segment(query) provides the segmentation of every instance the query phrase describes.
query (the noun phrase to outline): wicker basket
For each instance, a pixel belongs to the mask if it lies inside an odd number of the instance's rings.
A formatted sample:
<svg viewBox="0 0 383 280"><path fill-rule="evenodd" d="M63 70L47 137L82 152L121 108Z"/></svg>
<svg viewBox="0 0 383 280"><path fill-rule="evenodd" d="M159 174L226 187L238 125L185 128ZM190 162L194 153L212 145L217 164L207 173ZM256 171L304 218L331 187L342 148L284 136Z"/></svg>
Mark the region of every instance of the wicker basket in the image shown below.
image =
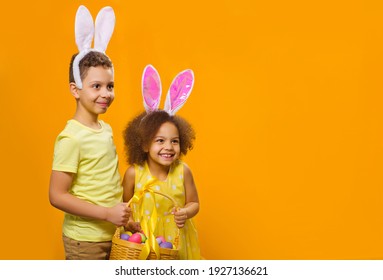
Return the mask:
<svg viewBox="0 0 383 280"><path fill-rule="evenodd" d="M143 244L139 244L120 239L121 229L122 228L117 228L115 233L112 239L112 245L110 257L111 260L138 260L141 252L144 245Z"/></svg>
<svg viewBox="0 0 383 280"><path fill-rule="evenodd" d="M118 227L112 239L112 245L110 257L110 260L139 260L141 252L145 244L140 244L120 239L121 232L122 228ZM160 260L175 260L179 259L179 230L177 230L177 234L173 243L175 249L159 248ZM157 257L154 251L151 250L149 254L146 259L149 260L157 260ZM166 197L172 201L174 206L176 206L175 200L171 197L167 195L157 191L152 191L152 192ZM129 206L132 200L132 199L126 204Z"/></svg>

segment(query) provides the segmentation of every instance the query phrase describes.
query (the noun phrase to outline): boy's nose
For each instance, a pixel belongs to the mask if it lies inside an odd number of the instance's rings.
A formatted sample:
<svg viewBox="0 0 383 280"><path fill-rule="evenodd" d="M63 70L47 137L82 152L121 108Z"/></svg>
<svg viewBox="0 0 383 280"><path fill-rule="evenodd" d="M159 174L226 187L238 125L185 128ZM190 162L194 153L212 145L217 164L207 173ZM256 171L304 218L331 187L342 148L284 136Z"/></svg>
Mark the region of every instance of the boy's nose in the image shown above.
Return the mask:
<svg viewBox="0 0 383 280"><path fill-rule="evenodd" d="M111 92L106 89L101 92L101 96L107 98L107 97L111 97Z"/></svg>

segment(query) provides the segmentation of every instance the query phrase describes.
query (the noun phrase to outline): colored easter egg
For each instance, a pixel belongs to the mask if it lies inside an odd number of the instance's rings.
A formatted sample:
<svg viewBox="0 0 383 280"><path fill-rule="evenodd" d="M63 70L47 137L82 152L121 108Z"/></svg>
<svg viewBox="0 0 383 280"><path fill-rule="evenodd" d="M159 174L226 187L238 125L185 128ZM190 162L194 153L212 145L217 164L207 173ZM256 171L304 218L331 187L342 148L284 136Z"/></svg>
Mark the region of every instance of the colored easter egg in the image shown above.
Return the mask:
<svg viewBox="0 0 383 280"><path fill-rule="evenodd" d="M165 238L162 236L157 236L156 239L159 244L163 242L166 242Z"/></svg>
<svg viewBox="0 0 383 280"><path fill-rule="evenodd" d="M120 235L120 239L125 240L129 240L130 236L129 234L123 233Z"/></svg>
<svg viewBox="0 0 383 280"><path fill-rule="evenodd" d="M131 235L128 241L136 243L141 243L142 239L141 235L137 233L135 233Z"/></svg>
<svg viewBox="0 0 383 280"><path fill-rule="evenodd" d="M146 234L141 233L137 233L141 235L141 242L144 243L147 239L148 238L144 235Z"/></svg>
<svg viewBox="0 0 383 280"><path fill-rule="evenodd" d="M158 245L162 248L166 248L171 249L173 248L173 246L171 242L165 242L167 241L163 242L160 244Z"/></svg>

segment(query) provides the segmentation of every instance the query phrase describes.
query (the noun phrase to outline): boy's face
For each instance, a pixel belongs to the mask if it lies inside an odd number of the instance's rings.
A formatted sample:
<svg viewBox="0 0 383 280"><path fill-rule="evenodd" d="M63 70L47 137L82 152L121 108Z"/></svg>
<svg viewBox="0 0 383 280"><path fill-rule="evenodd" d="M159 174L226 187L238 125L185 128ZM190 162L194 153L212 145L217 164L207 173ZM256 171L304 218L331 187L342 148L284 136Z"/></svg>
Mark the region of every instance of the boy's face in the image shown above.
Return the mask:
<svg viewBox="0 0 383 280"><path fill-rule="evenodd" d="M173 123L169 122L164 122L159 129L150 144L148 151L148 160L156 164L163 166L170 166L173 162L179 158L180 154L180 144L179 133L177 127Z"/></svg>
<svg viewBox="0 0 383 280"><path fill-rule="evenodd" d="M93 115L96 115L105 113L113 101L114 99L114 82L112 70L109 68L105 68L101 66L95 67L90 67L87 72L86 77L82 80L83 88L81 89L75 88L72 92L78 102L78 106L81 111L84 111Z"/></svg>

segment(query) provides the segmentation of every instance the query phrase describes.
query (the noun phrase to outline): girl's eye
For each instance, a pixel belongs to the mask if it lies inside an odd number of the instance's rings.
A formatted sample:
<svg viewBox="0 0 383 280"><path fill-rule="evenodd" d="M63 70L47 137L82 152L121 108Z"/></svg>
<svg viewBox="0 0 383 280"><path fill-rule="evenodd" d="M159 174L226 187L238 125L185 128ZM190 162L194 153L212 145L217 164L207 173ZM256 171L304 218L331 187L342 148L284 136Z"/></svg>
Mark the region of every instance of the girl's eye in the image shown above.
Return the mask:
<svg viewBox="0 0 383 280"><path fill-rule="evenodd" d="M161 139L157 139L156 141L157 143L161 143L165 140Z"/></svg>
<svg viewBox="0 0 383 280"><path fill-rule="evenodd" d="M93 88L98 89L100 88L100 84L95 84L94 83Z"/></svg>
<svg viewBox="0 0 383 280"><path fill-rule="evenodd" d="M178 144L179 142L179 140L173 140L172 143L174 144Z"/></svg>
<svg viewBox="0 0 383 280"><path fill-rule="evenodd" d="M113 90L114 89L114 85L112 84L110 85L108 85L108 90Z"/></svg>

